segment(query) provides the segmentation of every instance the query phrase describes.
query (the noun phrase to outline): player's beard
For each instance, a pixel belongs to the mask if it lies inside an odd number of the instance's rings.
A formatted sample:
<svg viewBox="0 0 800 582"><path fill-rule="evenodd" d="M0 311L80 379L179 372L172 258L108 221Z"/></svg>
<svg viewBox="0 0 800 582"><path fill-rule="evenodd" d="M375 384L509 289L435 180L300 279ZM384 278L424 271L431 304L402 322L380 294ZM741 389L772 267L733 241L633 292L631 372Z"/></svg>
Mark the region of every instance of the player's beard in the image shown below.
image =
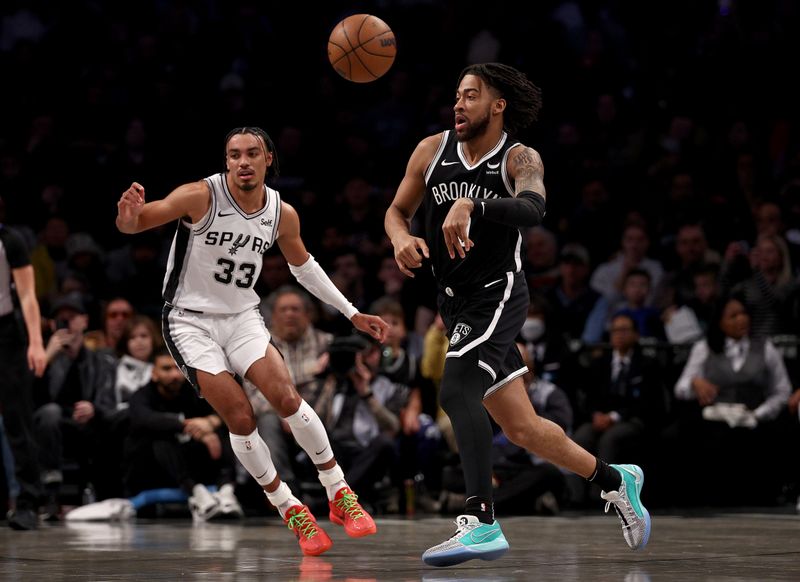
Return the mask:
<svg viewBox="0 0 800 582"><path fill-rule="evenodd" d="M243 182L243 181L239 184L239 188L243 191L249 192L254 190L257 189L258 185L256 182Z"/></svg>
<svg viewBox="0 0 800 582"><path fill-rule="evenodd" d="M474 123L468 123L466 128L462 134L456 134L457 140L460 142L466 142L485 134L488 128L490 118L488 112Z"/></svg>

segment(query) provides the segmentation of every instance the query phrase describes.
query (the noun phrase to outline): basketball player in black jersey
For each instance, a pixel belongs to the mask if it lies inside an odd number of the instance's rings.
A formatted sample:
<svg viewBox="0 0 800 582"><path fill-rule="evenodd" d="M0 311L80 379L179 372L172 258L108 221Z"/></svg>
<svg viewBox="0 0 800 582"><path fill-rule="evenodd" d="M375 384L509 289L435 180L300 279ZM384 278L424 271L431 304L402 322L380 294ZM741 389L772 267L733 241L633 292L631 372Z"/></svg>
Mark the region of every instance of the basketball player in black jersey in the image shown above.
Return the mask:
<svg viewBox="0 0 800 582"><path fill-rule="evenodd" d="M42 377L46 366L46 357L42 339L40 308L35 294L34 269L30 262L29 254L21 237L0 223L0 368L4 377L0 381L0 407L2 411L6 435L13 454L17 481L20 487L15 509L8 513L8 526L18 530L36 529L38 521L37 510L41 495L40 472L34 438L33 403L33 376ZM22 329L15 312L14 291L17 297L26 329Z"/></svg>
<svg viewBox="0 0 800 582"><path fill-rule="evenodd" d="M559 426L536 415L526 392L521 375L527 370L514 343L525 319L529 300L527 285L521 273L520 250L522 239L520 229L540 224L546 211L542 161L537 151L513 140L514 134L536 120L541 104L541 92L520 71L499 63L468 65L459 77L454 108L454 129L424 138L410 157L405 175L385 216L385 229L393 245L398 266L409 277L429 259L439 288L438 306L451 337L439 399L453 424L465 476L467 500L464 514L458 517L456 534L422 554L427 565L448 566L474 558L489 560L501 557L509 547L493 514L491 475L491 415L511 441L600 485L608 507L613 504L622 522L625 539L632 549L643 548L649 538L650 518L639 499L644 474L636 465L608 465L575 444ZM424 208L425 239L410 234L410 222L421 204Z"/></svg>

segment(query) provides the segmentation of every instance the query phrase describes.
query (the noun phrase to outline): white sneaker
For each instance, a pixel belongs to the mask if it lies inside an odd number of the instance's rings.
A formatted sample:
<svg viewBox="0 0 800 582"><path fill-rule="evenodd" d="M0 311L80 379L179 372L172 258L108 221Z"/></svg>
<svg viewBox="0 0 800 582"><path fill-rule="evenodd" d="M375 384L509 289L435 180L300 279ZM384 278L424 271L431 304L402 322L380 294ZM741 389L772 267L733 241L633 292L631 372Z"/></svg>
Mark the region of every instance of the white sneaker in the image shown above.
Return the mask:
<svg viewBox="0 0 800 582"><path fill-rule="evenodd" d="M74 509L68 512L65 516L65 521L113 521L117 520L122 521L135 517L136 511L132 503L129 499L119 498L111 498L102 501L85 505Z"/></svg>
<svg viewBox="0 0 800 582"><path fill-rule="evenodd" d="M194 521L199 522L206 521L212 518L220 512L220 505L216 498L212 495L204 485L200 484L196 484L193 488L192 493L188 500L188 504Z"/></svg>
<svg viewBox="0 0 800 582"><path fill-rule="evenodd" d="M243 517L244 513L240 504L236 498L233 485L229 483L225 483L217 492L212 494L217 501L220 507L219 515L229 517Z"/></svg>

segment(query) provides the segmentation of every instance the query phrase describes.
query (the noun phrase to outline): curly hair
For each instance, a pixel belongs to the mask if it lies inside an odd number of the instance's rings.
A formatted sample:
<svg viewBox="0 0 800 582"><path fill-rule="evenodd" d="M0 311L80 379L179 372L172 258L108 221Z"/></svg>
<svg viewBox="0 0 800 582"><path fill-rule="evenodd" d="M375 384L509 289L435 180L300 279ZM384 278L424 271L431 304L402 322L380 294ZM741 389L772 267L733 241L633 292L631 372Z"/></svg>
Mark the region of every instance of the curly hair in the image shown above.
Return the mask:
<svg viewBox="0 0 800 582"><path fill-rule="evenodd" d="M530 81L525 74L510 66L499 63L484 63L470 65L463 69L458 80L458 86L466 75L474 75L480 78L490 87L497 91L501 98L505 99L507 103L503 118L506 131L513 134L525 128L538 119L538 115L542 105L541 89Z"/></svg>

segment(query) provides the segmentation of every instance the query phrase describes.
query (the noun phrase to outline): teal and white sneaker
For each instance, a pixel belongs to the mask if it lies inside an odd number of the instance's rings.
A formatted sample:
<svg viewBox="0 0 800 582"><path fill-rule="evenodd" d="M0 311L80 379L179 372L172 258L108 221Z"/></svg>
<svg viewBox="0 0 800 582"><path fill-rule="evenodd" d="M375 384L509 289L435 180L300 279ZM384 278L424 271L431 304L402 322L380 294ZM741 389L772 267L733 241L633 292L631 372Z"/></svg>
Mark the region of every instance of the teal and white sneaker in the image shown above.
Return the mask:
<svg viewBox="0 0 800 582"><path fill-rule="evenodd" d="M455 565L471 559L494 560L499 558L508 551L509 545L503 534L499 524L496 520L490 525L482 523L477 517L470 515L461 515L456 519L457 531L448 540L430 548L422 555L423 562L428 565L441 567Z"/></svg>
<svg viewBox="0 0 800 582"><path fill-rule="evenodd" d="M641 503L640 496L644 481L644 475L642 469L638 466L633 464L617 465L613 464L609 466L621 473L622 481L619 491L601 492L601 497L607 501L605 508L607 513L612 503L621 522L624 538L631 549L636 550L643 549L648 543L651 527L651 520L649 512Z"/></svg>

